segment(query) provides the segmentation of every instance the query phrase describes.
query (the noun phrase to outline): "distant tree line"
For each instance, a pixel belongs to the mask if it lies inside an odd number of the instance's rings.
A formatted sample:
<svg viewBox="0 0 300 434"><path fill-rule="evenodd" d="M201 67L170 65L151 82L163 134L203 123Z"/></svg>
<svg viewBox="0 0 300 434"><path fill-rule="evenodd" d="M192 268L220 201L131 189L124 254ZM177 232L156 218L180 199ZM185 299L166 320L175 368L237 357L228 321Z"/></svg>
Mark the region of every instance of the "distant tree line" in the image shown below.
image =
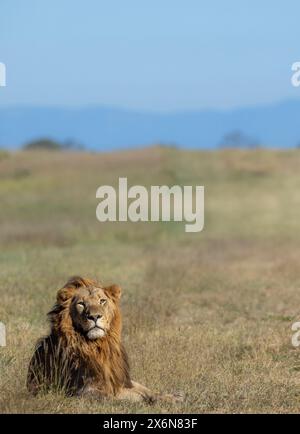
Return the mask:
<svg viewBox="0 0 300 434"><path fill-rule="evenodd" d="M60 151L75 150L80 151L85 149L84 146L76 141L70 139L62 142L48 138L40 138L35 140L30 141L24 144L23 149L26 150L47 150ZM234 130L224 135L219 144L219 148L233 148L237 149L240 148L253 149L257 148L261 146L259 140L251 137L239 130ZM168 146L171 147L176 147L175 143ZM157 146L162 146L161 144ZM297 146L300 147L300 144Z"/></svg>
<svg viewBox="0 0 300 434"><path fill-rule="evenodd" d="M247 135L242 132L238 130L234 130L224 135L219 145L220 148L243 148L252 149L260 147L260 142L256 139Z"/></svg>
<svg viewBox="0 0 300 434"><path fill-rule="evenodd" d="M47 138L38 138L40 139L33 140L28 142L24 144L23 149L26 150L47 150L54 151L75 150L84 150L84 146L81 144L73 140L67 140L63 142L61 142Z"/></svg>

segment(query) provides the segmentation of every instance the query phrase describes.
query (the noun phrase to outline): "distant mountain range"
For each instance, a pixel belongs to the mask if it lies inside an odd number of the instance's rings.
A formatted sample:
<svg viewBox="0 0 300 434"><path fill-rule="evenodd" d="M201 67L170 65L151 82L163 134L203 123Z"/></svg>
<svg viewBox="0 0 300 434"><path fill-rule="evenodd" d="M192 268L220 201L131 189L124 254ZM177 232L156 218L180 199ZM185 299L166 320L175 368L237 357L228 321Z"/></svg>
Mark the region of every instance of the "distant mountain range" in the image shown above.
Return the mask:
<svg viewBox="0 0 300 434"><path fill-rule="evenodd" d="M107 107L64 108L54 107L0 107L0 146L7 148L16 148L31 140L46 137L63 142L73 140L88 149L95 150L106 150L140 146L158 143L163 144L172 144L189 148L214 148L219 146L225 136L234 131L239 131L256 142L263 146L280 147L284 148L298 146L300 142L300 100L275 104L242 108L231 110L202 110L161 113L138 111Z"/></svg>

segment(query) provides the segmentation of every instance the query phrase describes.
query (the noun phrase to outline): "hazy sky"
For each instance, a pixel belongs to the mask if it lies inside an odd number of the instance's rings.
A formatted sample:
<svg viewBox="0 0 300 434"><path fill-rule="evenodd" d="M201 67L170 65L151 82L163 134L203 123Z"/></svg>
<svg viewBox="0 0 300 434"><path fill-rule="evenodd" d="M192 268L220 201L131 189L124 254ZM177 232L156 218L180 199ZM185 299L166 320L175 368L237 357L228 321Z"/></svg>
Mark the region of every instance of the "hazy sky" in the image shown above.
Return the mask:
<svg viewBox="0 0 300 434"><path fill-rule="evenodd" d="M299 21L300 17L300 0L270 1L206 0L143 0L86 0L82 1L68 0L0 0L0 61L7 65L7 87L0 89L0 105L15 104L76 106L101 104L127 107L137 109L166 110L214 107L221 108L267 103L288 98L300 98L300 88L293 88L290 82L292 62L300 61Z"/></svg>

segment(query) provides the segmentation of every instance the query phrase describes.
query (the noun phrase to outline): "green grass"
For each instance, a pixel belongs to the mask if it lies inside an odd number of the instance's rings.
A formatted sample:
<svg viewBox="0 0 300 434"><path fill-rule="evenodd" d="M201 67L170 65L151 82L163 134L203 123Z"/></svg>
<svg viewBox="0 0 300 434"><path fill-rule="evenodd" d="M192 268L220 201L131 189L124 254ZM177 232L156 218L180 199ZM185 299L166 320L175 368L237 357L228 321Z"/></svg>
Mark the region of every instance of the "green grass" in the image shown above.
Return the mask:
<svg viewBox="0 0 300 434"><path fill-rule="evenodd" d="M103 154L59 152L21 152L0 154L0 273L1 289L0 320L7 325L7 346L0 349L0 412L298 412L300 403L299 350L291 346L291 324L300 317L299 269L300 245L300 151L222 150L213 152L183 151L170 148L155 147L146 149ZM47 331L46 314L54 302L56 290L73 274L95 277L106 283L119 283L123 288L122 306L124 321L123 337L130 356L133 378L155 390L184 391L188 397L182 405L149 407L139 404L89 401L53 393L33 398L28 395L25 386L27 367L36 339ZM105 184L117 186L119 176L127 176L129 185L205 185L205 227L202 233L184 233L184 223L98 223L95 213L98 201L95 196L97 187Z"/></svg>

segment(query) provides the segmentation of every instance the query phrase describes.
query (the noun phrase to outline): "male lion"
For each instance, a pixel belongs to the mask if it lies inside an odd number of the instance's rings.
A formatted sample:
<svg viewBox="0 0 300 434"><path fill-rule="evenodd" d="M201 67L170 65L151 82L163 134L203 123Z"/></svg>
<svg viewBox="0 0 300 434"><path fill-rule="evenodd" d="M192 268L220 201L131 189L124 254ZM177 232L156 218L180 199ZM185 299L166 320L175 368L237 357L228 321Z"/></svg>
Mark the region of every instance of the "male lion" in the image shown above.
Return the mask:
<svg viewBox="0 0 300 434"><path fill-rule="evenodd" d="M80 277L71 277L63 288L58 291L56 304L48 314L51 327L50 334L38 341L29 365L27 384L29 391L33 393L57 387L64 390L66 395L107 397L152 403L160 399L166 401L182 401L182 395L162 395L152 392L147 388L131 380L127 354L121 342L121 315L119 305L121 290L120 286L114 285L105 288L95 281Z"/></svg>

